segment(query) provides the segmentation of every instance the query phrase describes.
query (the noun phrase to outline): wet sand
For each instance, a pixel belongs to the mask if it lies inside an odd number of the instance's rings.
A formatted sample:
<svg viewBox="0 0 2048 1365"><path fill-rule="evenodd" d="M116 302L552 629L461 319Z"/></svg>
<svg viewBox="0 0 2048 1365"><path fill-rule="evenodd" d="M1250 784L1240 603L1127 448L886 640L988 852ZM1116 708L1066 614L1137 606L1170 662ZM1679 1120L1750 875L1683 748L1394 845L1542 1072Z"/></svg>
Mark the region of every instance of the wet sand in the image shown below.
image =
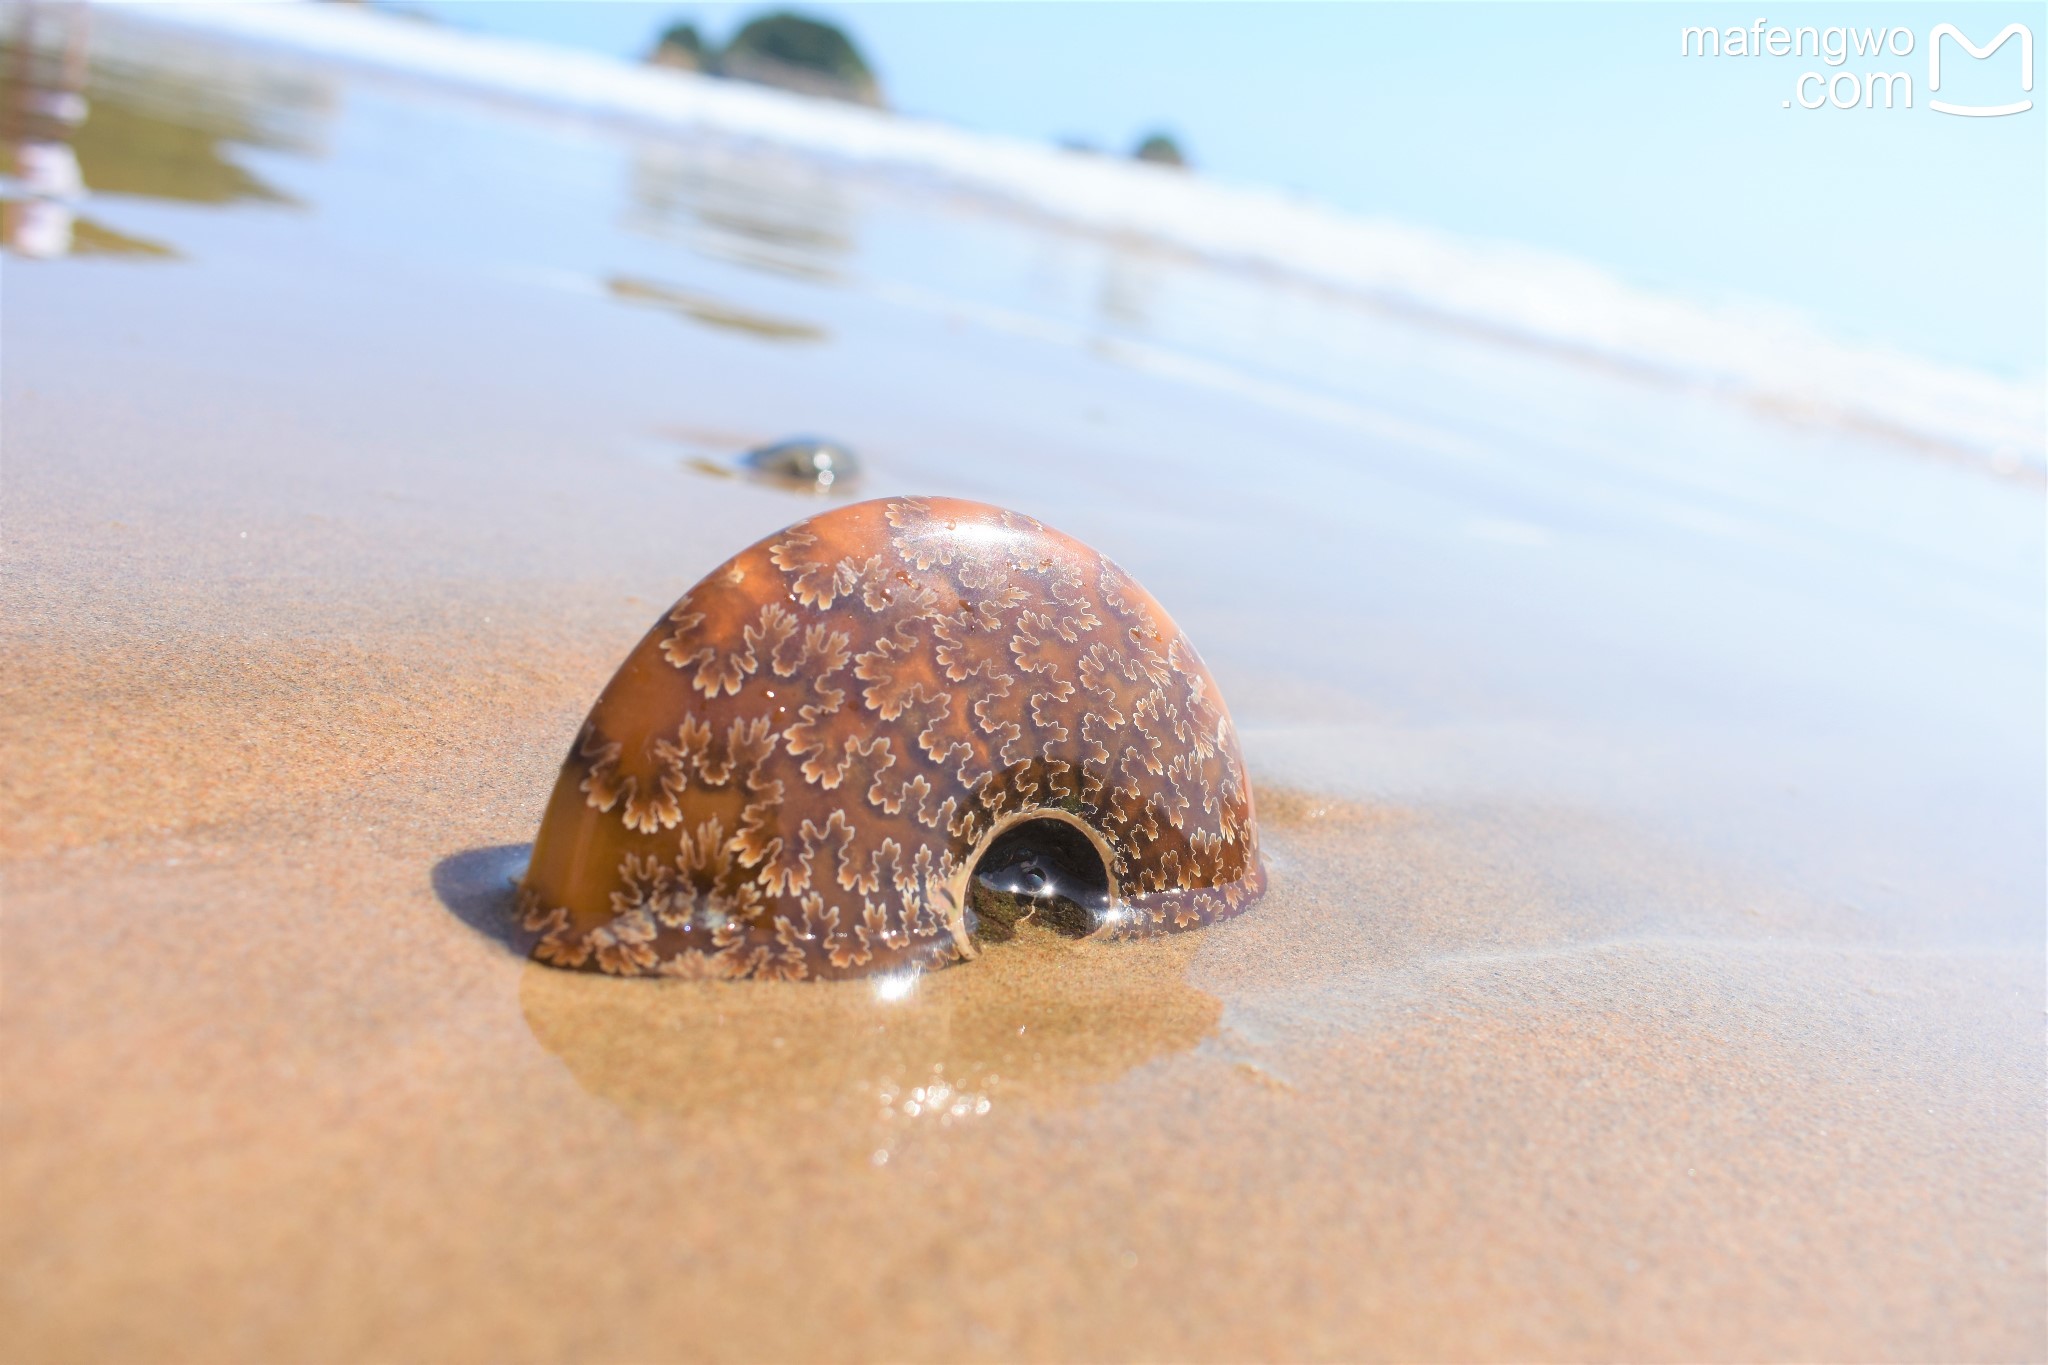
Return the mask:
<svg viewBox="0 0 2048 1365"><path fill-rule="evenodd" d="M316 159L230 139L221 153L299 206L206 207L138 196L95 206L124 232L174 242L179 259L6 261L7 502L0 669L0 1352L12 1359L2041 1359L2048 1351L2038 644L2040 491L1837 435L1792 432L1419 332L1444 409L1482 412L1464 453L1427 452L1026 341L958 312L907 311L873 282L904 246L950 232L999 259L1013 230L942 202L819 175L866 254L825 259L859 289L709 260L614 221L614 135L293 71L294 109L329 108ZM1202 646L1246 737L1274 890L1242 919L1170 942L1080 949L1028 936L884 1001L869 987L605 981L526 964L508 943L506 886L583 710L650 619L708 567L811 505L784 493L690 473L676 429L734 437L819 427L860 446L874 483L1010 501L1116 554ZM614 277L686 278L685 295L810 328L801 343L607 297ZM1237 285L1145 259L1155 336ZM1687 443L1716 440L1728 458L1702 474ZM574 265L588 291L533 283Z"/></svg>
<svg viewBox="0 0 2048 1365"><path fill-rule="evenodd" d="M365 774L281 764L260 813L138 833L125 806L71 813L98 841L15 854L7 863L7 1337L15 1358L763 1358L1556 1356L1905 1358L2034 1355L2041 1254L2037 964L2017 954L1885 950L1781 938L1785 914L1616 841L1605 867L1549 868L1531 845L1599 832L1547 829L1539 813L1333 809L1277 794L1264 828L1284 874L1261 911L1199 937L1122 949L1020 942L883 1005L862 987L621 982L531 967L438 902L428 872L451 852L518 839L553 775L549 725L575 710L573 676L477 707L444 675L408 696L426 719L469 714L469 736ZM1573 878L1699 898L1751 932L1658 932L1578 902ZM207 792L237 789L236 753L139 741L107 780L177 773ZM473 649L462 672L503 677L518 662ZM141 709L145 734L179 729L175 703Z"/></svg>

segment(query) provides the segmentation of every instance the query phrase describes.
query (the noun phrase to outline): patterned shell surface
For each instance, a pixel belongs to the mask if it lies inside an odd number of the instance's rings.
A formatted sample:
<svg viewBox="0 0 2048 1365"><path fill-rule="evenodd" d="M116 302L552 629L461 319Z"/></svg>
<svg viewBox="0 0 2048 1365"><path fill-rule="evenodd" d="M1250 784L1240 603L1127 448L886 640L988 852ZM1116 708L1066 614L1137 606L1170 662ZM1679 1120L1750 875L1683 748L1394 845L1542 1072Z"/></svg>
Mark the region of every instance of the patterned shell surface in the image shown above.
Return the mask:
<svg viewBox="0 0 2048 1365"><path fill-rule="evenodd" d="M1111 938L1192 927L1238 912L1264 889L1251 797L1233 725L1204 665L1161 607L1105 557L1028 517L972 502L897 498L843 506L790 527L740 553L692 588L636 647L599 698L572 747L544 817L520 900L536 958L561 966L631 975L791 978L855 976L972 955L962 910L973 862L994 833L1039 814L1085 829L1110 872L1111 906L1097 932Z"/></svg>

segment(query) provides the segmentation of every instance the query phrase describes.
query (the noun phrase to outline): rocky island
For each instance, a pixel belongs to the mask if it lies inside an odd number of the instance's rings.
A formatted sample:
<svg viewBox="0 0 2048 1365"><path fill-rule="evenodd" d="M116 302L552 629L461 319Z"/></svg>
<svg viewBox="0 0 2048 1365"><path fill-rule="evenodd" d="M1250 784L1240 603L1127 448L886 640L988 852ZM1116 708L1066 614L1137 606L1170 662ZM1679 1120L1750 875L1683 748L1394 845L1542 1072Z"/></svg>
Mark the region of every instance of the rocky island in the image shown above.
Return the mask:
<svg viewBox="0 0 2048 1365"><path fill-rule="evenodd" d="M662 31L647 59L650 64L755 83L874 108L887 107L878 78L854 42L836 25L792 12L778 11L755 17L743 25L720 50L708 44L693 22L677 22Z"/></svg>

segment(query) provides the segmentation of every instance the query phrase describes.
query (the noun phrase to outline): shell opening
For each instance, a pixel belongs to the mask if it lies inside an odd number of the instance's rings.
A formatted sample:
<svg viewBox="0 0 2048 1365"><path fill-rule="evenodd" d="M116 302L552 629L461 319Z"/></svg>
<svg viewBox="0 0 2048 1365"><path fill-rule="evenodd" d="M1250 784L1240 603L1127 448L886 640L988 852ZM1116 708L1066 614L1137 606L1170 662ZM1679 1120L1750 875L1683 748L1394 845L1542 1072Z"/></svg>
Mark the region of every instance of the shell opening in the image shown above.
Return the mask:
<svg viewBox="0 0 2048 1365"><path fill-rule="evenodd" d="M1036 818L1015 823L992 840L976 864L968 888L966 915L967 930L979 943L1004 942L1015 937L1019 925L1027 921L1073 939L1093 934L1106 920L1112 901L1109 873L1096 846L1082 830L1057 818Z"/></svg>

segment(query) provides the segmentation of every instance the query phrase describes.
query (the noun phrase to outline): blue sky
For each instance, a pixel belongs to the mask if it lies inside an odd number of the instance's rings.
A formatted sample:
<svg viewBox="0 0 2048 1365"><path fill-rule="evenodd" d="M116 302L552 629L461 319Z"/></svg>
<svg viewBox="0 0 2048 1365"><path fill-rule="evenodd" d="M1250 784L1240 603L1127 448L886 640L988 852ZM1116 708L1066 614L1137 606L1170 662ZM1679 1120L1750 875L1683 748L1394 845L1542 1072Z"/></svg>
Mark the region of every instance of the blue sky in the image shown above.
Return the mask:
<svg viewBox="0 0 2048 1365"><path fill-rule="evenodd" d="M1710 301L1763 301L1802 311L1835 335L2019 377L2040 377L2048 361L2048 84L2037 77L2034 110L2005 118L1956 118L1927 109L1927 33L1951 22L1982 43L2014 21L2048 42L2048 4L1916 5L1507 4L818 3L795 7L840 22L870 56L898 110L968 127L1046 140L1076 137L1121 150L1153 126L1173 130L1208 174L1295 189L1349 210L1388 215L1474 237L1527 243L1592 260L1633 281ZM635 57L670 19L690 19L719 39L762 6L432 0L422 7L458 25ZM1905 28L1913 52L1830 64L1810 57L1680 57L1684 26L1749 27L1760 17L1767 27ZM1878 70L1911 74L1915 108L1788 109L1800 75ZM1946 48L1942 97L1991 104L2019 98L2017 42L1981 63Z"/></svg>

